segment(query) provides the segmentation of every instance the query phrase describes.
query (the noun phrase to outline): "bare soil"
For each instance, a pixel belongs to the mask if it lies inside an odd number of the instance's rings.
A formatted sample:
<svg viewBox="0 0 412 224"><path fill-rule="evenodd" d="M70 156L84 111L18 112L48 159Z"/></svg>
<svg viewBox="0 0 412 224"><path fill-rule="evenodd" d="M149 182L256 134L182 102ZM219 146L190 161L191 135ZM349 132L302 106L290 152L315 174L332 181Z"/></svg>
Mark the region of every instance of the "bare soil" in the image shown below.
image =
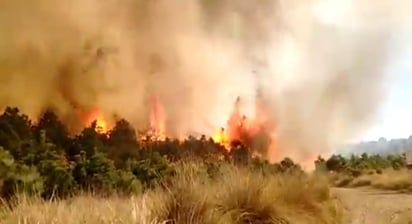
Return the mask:
<svg viewBox="0 0 412 224"><path fill-rule="evenodd" d="M341 202L345 210L344 215L345 220L344 224L412 224L412 194L404 194L396 192L382 191L364 188L351 189L341 188L334 188L333 192Z"/></svg>

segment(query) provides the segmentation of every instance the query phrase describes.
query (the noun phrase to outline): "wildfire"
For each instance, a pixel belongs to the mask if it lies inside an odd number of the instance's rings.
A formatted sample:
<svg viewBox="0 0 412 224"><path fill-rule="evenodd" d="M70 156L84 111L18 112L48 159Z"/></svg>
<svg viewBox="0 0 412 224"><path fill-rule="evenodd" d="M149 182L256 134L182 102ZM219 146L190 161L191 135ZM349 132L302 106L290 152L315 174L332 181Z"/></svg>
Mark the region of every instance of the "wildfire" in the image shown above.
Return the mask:
<svg viewBox="0 0 412 224"><path fill-rule="evenodd" d="M166 138L166 118L163 106L162 105L160 99L157 95L153 95L150 102L151 102L149 122L150 133L149 134L157 140L165 140Z"/></svg>
<svg viewBox="0 0 412 224"><path fill-rule="evenodd" d="M269 150L272 155L276 146L275 131L275 125L269 118L268 113L262 101L261 95L257 95L255 102L255 117L249 118L242 114L240 106L241 98L237 98L235 102L234 107L229 117L226 129L222 128L212 137L214 141L222 145L230 151L230 143L236 141L246 145L252 147L254 151L267 151ZM264 153L270 157L269 152Z"/></svg>
<svg viewBox="0 0 412 224"><path fill-rule="evenodd" d="M95 108L87 115L86 122L88 125L95 121L96 121L96 131L100 133L107 133L108 131L108 126L106 121L98 108Z"/></svg>
<svg viewBox="0 0 412 224"><path fill-rule="evenodd" d="M227 126L223 128L223 127L212 136L213 141L230 150L232 143L237 142L247 146L251 149L254 154L263 155L270 157L275 157L273 153L276 146L276 136L275 127L269 118L268 113L259 94L255 100L255 112L254 116L250 118L245 116L242 112L241 104L241 100L238 96L234 104L233 109L228 118ZM148 122L149 130L141 136L140 136L142 140L148 140L161 141L165 140L167 136L166 127L166 115L160 99L158 95L152 95L150 99L149 124ZM109 129L106 121L98 108L95 108L81 119L89 126L92 122L96 121L96 131L100 133L107 133Z"/></svg>
<svg viewBox="0 0 412 224"><path fill-rule="evenodd" d="M216 143L220 144L225 147L225 148L229 150L230 148L230 144L229 137L226 132L224 128L220 128L222 129L212 137L213 141Z"/></svg>

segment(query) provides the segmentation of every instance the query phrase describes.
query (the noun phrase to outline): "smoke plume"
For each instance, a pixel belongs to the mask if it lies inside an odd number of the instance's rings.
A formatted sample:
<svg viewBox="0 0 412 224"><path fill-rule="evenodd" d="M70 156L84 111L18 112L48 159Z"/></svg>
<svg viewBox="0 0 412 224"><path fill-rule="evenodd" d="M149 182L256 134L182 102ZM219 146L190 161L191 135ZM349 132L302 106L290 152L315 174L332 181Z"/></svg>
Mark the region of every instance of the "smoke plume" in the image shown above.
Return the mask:
<svg viewBox="0 0 412 224"><path fill-rule="evenodd" d="M139 129L145 127L149 121L149 100L155 95L163 105L168 136L176 137L199 133L210 134L226 123L234 101L238 96L253 107L256 90L260 90L273 118L277 121L279 145L272 157L288 156L303 161L314 155L327 152L333 144L360 133L372 119L384 95L384 69L390 62L391 36L407 25L411 4L406 1L378 0L371 4L364 0L335 1L331 0L262 0L258 1L238 0L126 0L122 1L76 0L67 1L39 0L35 1L3 0L0 5L0 106L17 106L34 119L47 108L54 108L67 124L74 127L80 125L76 119L78 111L99 107L108 119L114 116L124 117Z"/></svg>

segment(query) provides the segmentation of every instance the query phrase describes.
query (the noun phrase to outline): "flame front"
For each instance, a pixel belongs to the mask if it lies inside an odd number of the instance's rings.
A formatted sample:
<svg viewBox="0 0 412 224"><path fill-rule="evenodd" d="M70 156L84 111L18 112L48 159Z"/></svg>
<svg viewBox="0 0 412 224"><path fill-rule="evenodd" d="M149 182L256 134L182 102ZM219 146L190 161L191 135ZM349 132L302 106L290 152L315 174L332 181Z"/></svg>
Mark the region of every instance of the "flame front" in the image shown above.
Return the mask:
<svg viewBox="0 0 412 224"><path fill-rule="evenodd" d="M106 121L98 108L95 108L89 113L86 119L86 124L89 125L93 122L96 121L96 131L103 134L108 132L108 126Z"/></svg>
<svg viewBox="0 0 412 224"><path fill-rule="evenodd" d="M227 123L227 127L219 129L212 137L213 141L223 146L229 151L231 148L232 143L238 142L247 146L252 150L254 154L267 156L272 162L276 155L275 151L276 145L276 135L274 122L269 118L268 113L261 98L258 96L255 100L255 117L249 118L242 114L240 105L241 101L239 97L235 101L234 106ZM166 115L159 96L153 95L150 100L149 123L149 131L141 138L148 140L161 141L165 140L167 136L166 127ZM89 125L96 120L96 131L100 133L107 133L109 129L107 122L102 115L100 109L96 108L84 116L85 125Z"/></svg>

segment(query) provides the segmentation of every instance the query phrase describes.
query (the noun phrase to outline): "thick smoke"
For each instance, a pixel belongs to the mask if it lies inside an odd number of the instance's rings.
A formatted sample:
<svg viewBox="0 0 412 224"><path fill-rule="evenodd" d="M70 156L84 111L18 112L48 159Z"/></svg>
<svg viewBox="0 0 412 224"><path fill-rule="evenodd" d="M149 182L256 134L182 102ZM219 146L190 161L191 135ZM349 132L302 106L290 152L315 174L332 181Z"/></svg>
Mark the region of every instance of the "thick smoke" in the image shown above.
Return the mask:
<svg viewBox="0 0 412 224"><path fill-rule="evenodd" d="M337 1L316 1L287 12L286 27L290 31L277 35L278 41L273 42L273 47L269 53L270 74L277 74L268 77L266 83L274 83L276 94L268 88L267 95L276 97L276 112L280 123L279 132L280 145L279 157L289 155L301 161L311 161L319 154L328 153L332 145L336 144L362 133L373 120L376 112L384 101L385 87L390 79L390 74L386 74L385 70L392 60L390 56L391 50L396 46L392 39L407 27L410 17L407 13L412 11L412 4L405 1L374 1L373 5L365 1Z"/></svg>
<svg viewBox="0 0 412 224"><path fill-rule="evenodd" d="M198 133L210 134L225 123L236 97L240 96L252 105L257 89L261 90L279 126L278 134L280 147L276 153L277 157L287 155L300 160L324 152L334 143L362 131L373 116L382 98L384 67L391 62L387 52L391 47L391 36L406 25L411 5L406 1L376 0L373 5L364 0L329 1L325 0L262 0L258 1L238 0L130 0L120 1L78 0L64 1L40 0L36 1L2 0L0 6L0 106L17 106L34 119L46 108L54 108L69 125L76 127L76 112L97 107L109 118L115 115L131 121L138 129L144 128L148 121L149 101L154 94L160 98L165 109L167 133L175 137Z"/></svg>

